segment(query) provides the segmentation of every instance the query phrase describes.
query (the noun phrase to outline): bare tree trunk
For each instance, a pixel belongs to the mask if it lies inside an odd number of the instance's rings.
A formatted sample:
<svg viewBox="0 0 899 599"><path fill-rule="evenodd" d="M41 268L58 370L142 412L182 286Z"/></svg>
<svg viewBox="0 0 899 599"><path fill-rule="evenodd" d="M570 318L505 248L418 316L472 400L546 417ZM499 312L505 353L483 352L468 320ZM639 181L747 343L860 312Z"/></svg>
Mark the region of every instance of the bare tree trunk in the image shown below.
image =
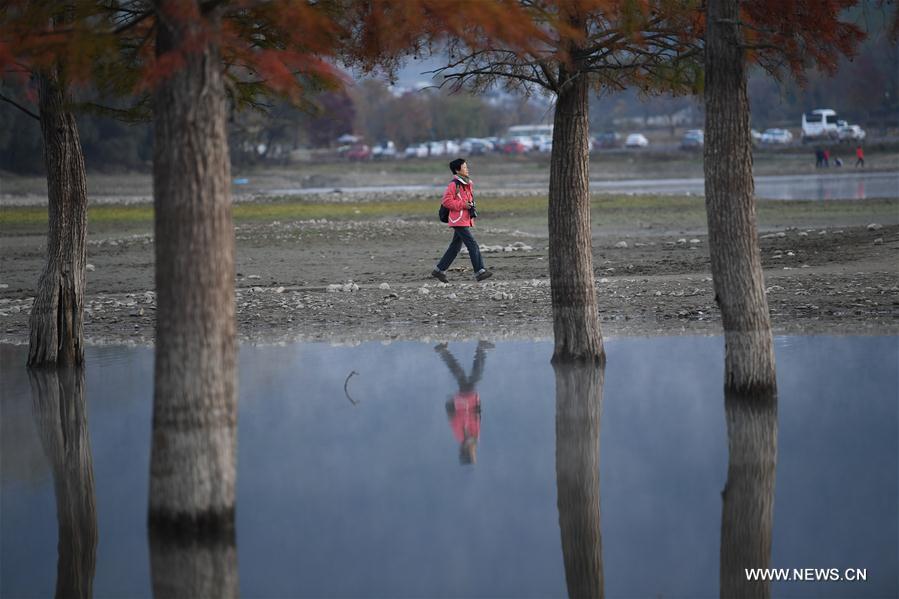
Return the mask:
<svg viewBox="0 0 899 599"><path fill-rule="evenodd" d="M717 302L721 310L726 342L725 388L742 392L768 392L776 389L773 344L757 235L749 114L744 58L739 27L738 0L708 0L705 60L705 84L706 130L704 153L705 188L712 272Z"/></svg>
<svg viewBox="0 0 899 599"><path fill-rule="evenodd" d="M771 393L761 396L746 397L728 393L725 400L726 407L729 455L727 482L723 494L720 558L720 597L725 598L737 597L758 598L770 598L770 582L748 580L745 571L751 568L766 568L770 565L777 452L777 412L776 397Z"/></svg>
<svg viewBox="0 0 899 599"><path fill-rule="evenodd" d="M47 262L39 280L30 318L30 342L28 366L65 365L83 364L84 354L83 329L83 303L85 286L87 207L86 177L82 150L74 114L66 107L67 101L58 70L39 73L39 99L44 159L47 173L49 208L48 212L49 226L47 249Z"/></svg>
<svg viewBox="0 0 899 599"><path fill-rule="evenodd" d="M200 4L157 0L158 16L157 53L177 57L176 66L155 91L154 187L157 309L155 377L149 511L150 525L168 527L186 533L217 531L233 527L236 477L236 339L234 282L234 236L231 215L230 172L225 124L225 97L218 49L213 41L220 22L217 14L201 14Z"/></svg>
<svg viewBox="0 0 899 599"><path fill-rule="evenodd" d="M602 365L586 364L555 364L556 396L556 459L557 503L568 594L572 598L600 598L604 596L604 585L600 520L599 467L599 438L604 374Z"/></svg>
<svg viewBox="0 0 899 599"><path fill-rule="evenodd" d="M98 536L92 457L84 396L84 371L80 368L64 368L57 370L34 369L29 371L33 411L45 453L53 471L58 523L58 553L56 591L56 598L91 598L92 594Z"/></svg>
<svg viewBox="0 0 899 599"><path fill-rule="evenodd" d="M589 185L589 147L588 84L586 75L570 74L562 67L559 75L560 85L555 110L550 172L548 219L549 245L549 265L555 346L553 361L604 361L604 349L598 317L592 258Z"/></svg>
<svg viewBox="0 0 899 599"><path fill-rule="evenodd" d="M151 576L154 599L212 598L221 599L236 598L240 596L236 539L234 529L202 539L187 538L182 535L151 529L149 534Z"/></svg>

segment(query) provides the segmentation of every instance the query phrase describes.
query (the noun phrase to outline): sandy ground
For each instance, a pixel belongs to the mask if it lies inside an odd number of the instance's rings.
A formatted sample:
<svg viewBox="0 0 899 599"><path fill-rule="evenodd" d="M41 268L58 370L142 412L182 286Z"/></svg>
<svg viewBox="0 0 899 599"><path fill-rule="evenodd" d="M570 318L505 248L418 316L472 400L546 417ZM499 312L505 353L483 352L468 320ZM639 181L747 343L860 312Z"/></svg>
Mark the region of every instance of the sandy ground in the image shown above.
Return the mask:
<svg viewBox="0 0 899 599"><path fill-rule="evenodd" d="M400 339L443 340L466 338L549 338L552 333L545 224L507 214L480 222L476 231L487 264L497 275L485 283L474 283L467 255L459 256L449 274L451 282L445 286L428 275L449 241L449 231L434 219L334 220L237 223L237 309L240 340L257 344L319 339L342 343ZM867 227L865 216L836 216L764 224L760 237L772 323L777 333L899 334L899 201L875 227ZM594 261L600 314L604 335L719 334L721 316L714 302L706 235L702 229L620 226L594 228ZM108 227L89 239L85 333L90 343L152 344L154 331L153 242L149 227ZM33 291L45 258L45 233L40 229L0 233L0 342L26 343Z"/></svg>

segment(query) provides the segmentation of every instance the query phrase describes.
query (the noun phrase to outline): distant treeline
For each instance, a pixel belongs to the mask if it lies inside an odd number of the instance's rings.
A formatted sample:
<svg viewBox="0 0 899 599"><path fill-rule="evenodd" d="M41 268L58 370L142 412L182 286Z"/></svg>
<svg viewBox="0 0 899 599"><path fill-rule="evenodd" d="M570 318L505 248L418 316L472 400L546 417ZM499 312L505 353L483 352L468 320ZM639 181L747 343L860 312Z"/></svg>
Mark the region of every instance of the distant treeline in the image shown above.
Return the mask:
<svg viewBox="0 0 899 599"><path fill-rule="evenodd" d="M392 140L401 148L421 141L502 135L510 125L543 122L553 112L545 98L520 98L496 92L488 94L449 93L438 89L398 92L380 81L366 80L345 92L326 92L311 99L312 108L302 111L286 105L275 105L267 114L251 111L233 114L228 124L232 162L239 165L286 160L293 149L333 147L341 134L354 133L370 143ZM779 82L758 72L751 75L749 85L753 128L761 129L774 126L798 128L802 113L815 108L835 108L843 119L862 125L873 136L899 127L899 47L883 33L877 33L864 43L854 61L843 61L834 77L811 71L804 87L791 80ZM149 123L128 124L93 114L81 114L78 122L87 168L92 171L149 171L152 158L152 131ZM594 98L591 102L591 128L596 132L616 129L614 121L638 116L649 122L652 117L690 114L687 126L702 127L702 106L694 97L642 97L630 90ZM43 173L39 122L9 104L0 102L0 170L21 174Z"/></svg>

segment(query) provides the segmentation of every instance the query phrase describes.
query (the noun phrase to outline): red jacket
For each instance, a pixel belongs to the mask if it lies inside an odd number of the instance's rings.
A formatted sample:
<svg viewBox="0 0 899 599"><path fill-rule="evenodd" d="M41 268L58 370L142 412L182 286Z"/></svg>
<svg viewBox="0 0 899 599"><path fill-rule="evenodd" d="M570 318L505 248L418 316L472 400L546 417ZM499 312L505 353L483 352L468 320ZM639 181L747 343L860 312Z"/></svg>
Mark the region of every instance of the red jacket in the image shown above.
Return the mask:
<svg viewBox="0 0 899 599"><path fill-rule="evenodd" d="M458 442L462 443L467 438L471 438L478 439L480 430L480 407L479 394L472 392L459 392L453 397L454 410L450 418L450 425L454 435Z"/></svg>
<svg viewBox="0 0 899 599"><path fill-rule="evenodd" d="M455 177L447 186L441 204L450 210L448 224L451 227L467 227L474 226L474 221L470 218L468 208L468 202L473 200L472 186L470 181L468 184L463 183L459 178Z"/></svg>

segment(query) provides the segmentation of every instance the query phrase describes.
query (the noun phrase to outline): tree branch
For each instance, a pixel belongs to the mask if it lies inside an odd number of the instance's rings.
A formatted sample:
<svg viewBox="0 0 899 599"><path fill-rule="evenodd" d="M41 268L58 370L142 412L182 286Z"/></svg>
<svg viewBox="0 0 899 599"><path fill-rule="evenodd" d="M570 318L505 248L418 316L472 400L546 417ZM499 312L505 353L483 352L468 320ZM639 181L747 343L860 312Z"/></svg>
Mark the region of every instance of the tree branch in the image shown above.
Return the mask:
<svg viewBox="0 0 899 599"><path fill-rule="evenodd" d="M132 28L154 14L154 11L148 11L141 14L135 18L123 24L118 27L113 31L113 35L118 35Z"/></svg>
<svg viewBox="0 0 899 599"><path fill-rule="evenodd" d="M7 102L33 118L40 122L40 116L21 105L10 98L0 93L0 100Z"/></svg>

